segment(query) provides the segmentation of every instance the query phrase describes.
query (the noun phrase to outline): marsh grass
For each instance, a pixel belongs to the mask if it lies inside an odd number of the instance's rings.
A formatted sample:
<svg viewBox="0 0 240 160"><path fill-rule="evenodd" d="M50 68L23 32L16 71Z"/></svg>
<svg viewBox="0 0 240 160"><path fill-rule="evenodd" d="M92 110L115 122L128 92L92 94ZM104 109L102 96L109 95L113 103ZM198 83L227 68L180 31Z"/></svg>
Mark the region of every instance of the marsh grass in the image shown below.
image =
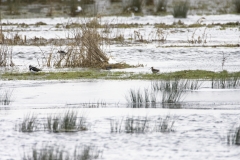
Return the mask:
<svg viewBox="0 0 240 160"><path fill-rule="evenodd" d="M23 132L33 132L38 130L39 126L37 119L37 116L34 114L28 113L30 114L25 115L25 117L24 117L22 122L16 126L18 129L18 131Z"/></svg>
<svg viewBox="0 0 240 160"><path fill-rule="evenodd" d="M162 103L174 103L179 102L182 97L186 92L184 92L187 83L183 81L178 80L180 79L176 79L172 81L171 80L163 82L162 87Z"/></svg>
<svg viewBox="0 0 240 160"><path fill-rule="evenodd" d="M173 132L174 130L174 128L175 118L169 115L165 116L164 118L160 117L155 121L154 129L152 129L156 132Z"/></svg>
<svg viewBox="0 0 240 160"><path fill-rule="evenodd" d="M198 87L198 83L190 83L190 81L186 80L175 79L173 80L157 81L152 83L152 87L154 91L161 91L162 93L162 103L174 103L179 102L182 97L184 94L186 89L190 88L196 88Z"/></svg>
<svg viewBox="0 0 240 160"><path fill-rule="evenodd" d="M0 103L3 105L11 105L9 104L13 101L12 98L13 90L12 89L8 89L6 90L0 91Z"/></svg>
<svg viewBox="0 0 240 160"><path fill-rule="evenodd" d="M240 86L240 81L239 77L223 77L219 79L212 79L212 88L216 89L220 89L235 88L239 88Z"/></svg>
<svg viewBox="0 0 240 160"><path fill-rule="evenodd" d="M147 132L147 131L149 127L149 121L147 116L145 117L135 117L131 116L133 117L126 117L125 122L125 132L128 133L143 133Z"/></svg>
<svg viewBox="0 0 240 160"><path fill-rule="evenodd" d="M126 133L138 133L157 132L171 132L175 131L174 128L174 126L176 118L175 116L167 115L165 117L163 116L158 116L156 121L152 117L152 119L146 116L145 117L137 116L128 116L124 118L120 119L110 119L111 134L112 133L120 133L123 131ZM124 130L122 129L123 127L124 129Z"/></svg>
<svg viewBox="0 0 240 160"><path fill-rule="evenodd" d="M62 115L64 116L58 115L49 115L47 118L47 122L45 126L45 130L47 129L48 131L55 132L71 132L82 131L87 130L86 121L86 116L85 118L83 114L81 118L77 117L78 113L77 111L69 110Z"/></svg>
<svg viewBox="0 0 240 160"><path fill-rule="evenodd" d="M110 125L112 134L113 133L121 133L122 131L122 123L124 118L120 119L110 119Z"/></svg>
<svg viewBox="0 0 240 160"><path fill-rule="evenodd" d="M211 80L212 81L211 86L213 88L217 89L221 88L219 89L232 88L239 88L240 86L240 74L238 73L234 73L230 74L225 70L221 72L220 71L219 76L213 76Z"/></svg>
<svg viewBox="0 0 240 160"><path fill-rule="evenodd" d="M103 151L99 150L96 146L86 146L82 147L75 147L74 156L73 155L74 159L75 160L89 160L101 158L102 156Z"/></svg>
<svg viewBox="0 0 240 160"><path fill-rule="evenodd" d="M189 9L189 5L187 1L175 1L173 8L173 14L174 18L185 18L187 17L187 13Z"/></svg>
<svg viewBox="0 0 240 160"><path fill-rule="evenodd" d="M230 145L240 145L240 127L239 126L235 128L234 129L229 131L227 134L227 143Z"/></svg>
<svg viewBox="0 0 240 160"><path fill-rule="evenodd" d="M61 146L54 144L43 144L41 148L37 148L36 146L32 147L32 149L30 153L28 152L26 153L25 151L23 158L25 160L88 160L97 159L101 157L102 155L102 151L97 148L98 147L88 145L84 146L75 146L73 153L71 153L62 146Z"/></svg>
<svg viewBox="0 0 240 160"><path fill-rule="evenodd" d="M145 88L144 91L143 91L139 89L138 90L130 89L129 94L129 96L125 96L126 99L133 109L134 108L140 108L145 107L143 108L155 107L156 101L156 97L155 92L149 91L149 90Z"/></svg>
<svg viewBox="0 0 240 160"><path fill-rule="evenodd" d="M176 84L171 85L171 80L164 80L152 81L151 84L151 88L156 92L158 91L171 90L171 86L175 86L176 87L181 84L181 88L185 90L198 90L201 86L203 82L199 80L195 79L197 80L193 80L185 79L187 80L181 79L176 79L172 81L172 84L175 80Z"/></svg>

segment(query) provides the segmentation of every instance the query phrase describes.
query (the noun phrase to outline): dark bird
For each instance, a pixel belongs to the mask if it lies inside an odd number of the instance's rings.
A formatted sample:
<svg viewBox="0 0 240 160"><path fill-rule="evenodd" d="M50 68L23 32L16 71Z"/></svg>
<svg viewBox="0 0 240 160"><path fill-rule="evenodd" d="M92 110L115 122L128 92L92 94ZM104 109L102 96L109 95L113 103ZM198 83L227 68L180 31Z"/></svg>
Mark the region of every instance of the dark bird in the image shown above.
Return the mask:
<svg viewBox="0 0 240 160"><path fill-rule="evenodd" d="M29 64L29 68L30 72L37 72L41 71L41 69L34 67L30 65Z"/></svg>
<svg viewBox="0 0 240 160"><path fill-rule="evenodd" d="M152 73L158 73L160 71L157 69L153 69L155 68L151 67Z"/></svg>
<svg viewBox="0 0 240 160"><path fill-rule="evenodd" d="M58 53L60 53L60 55L66 55L68 53L62 50L58 50Z"/></svg>

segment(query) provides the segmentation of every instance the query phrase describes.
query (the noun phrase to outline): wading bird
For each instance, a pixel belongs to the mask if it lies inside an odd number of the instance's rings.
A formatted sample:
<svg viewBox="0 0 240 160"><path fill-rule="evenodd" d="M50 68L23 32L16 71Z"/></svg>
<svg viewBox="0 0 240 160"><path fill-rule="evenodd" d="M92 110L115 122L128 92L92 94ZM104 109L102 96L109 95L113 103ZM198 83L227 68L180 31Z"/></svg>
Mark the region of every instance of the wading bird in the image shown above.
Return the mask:
<svg viewBox="0 0 240 160"><path fill-rule="evenodd" d="M41 71L41 69L34 67L31 65L29 65L29 68L30 72L37 72Z"/></svg>
<svg viewBox="0 0 240 160"><path fill-rule="evenodd" d="M151 67L152 73L158 73L160 71L157 69L153 69L155 68Z"/></svg>

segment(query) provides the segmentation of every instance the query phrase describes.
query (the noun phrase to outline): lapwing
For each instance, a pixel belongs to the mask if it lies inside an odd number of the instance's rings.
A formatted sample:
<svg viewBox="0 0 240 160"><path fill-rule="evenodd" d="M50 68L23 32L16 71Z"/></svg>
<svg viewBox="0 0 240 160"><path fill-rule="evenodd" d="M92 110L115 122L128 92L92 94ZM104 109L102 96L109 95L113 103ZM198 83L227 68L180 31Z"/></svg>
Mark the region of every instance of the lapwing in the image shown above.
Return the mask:
<svg viewBox="0 0 240 160"><path fill-rule="evenodd" d="M153 69L155 68L151 67L152 73L158 73L160 71L157 69Z"/></svg>
<svg viewBox="0 0 240 160"><path fill-rule="evenodd" d="M30 72L34 72L35 73L41 71L41 69L34 67L31 65L29 65L29 68Z"/></svg>

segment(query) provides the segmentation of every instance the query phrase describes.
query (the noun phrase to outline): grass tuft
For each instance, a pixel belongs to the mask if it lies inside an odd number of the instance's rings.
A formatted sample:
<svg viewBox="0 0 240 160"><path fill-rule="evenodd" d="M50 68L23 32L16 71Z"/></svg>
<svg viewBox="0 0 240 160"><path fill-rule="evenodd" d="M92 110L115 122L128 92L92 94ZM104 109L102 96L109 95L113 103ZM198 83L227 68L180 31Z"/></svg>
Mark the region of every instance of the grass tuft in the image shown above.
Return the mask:
<svg viewBox="0 0 240 160"><path fill-rule="evenodd" d="M140 89L136 90L130 89L129 93L129 97L126 96L126 101L127 99L128 103L130 103L132 108L140 108L145 107L143 108L155 107L156 101L156 96L154 92L147 90L149 89L144 89L143 93Z"/></svg>
<svg viewBox="0 0 240 160"><path fill-rule="evenodd" d="M172 118L170 115L167 115L167 116L163 118L159 117L158 120L155 121L155 125L154 130L156 132L173 132L174 130L173 128L174 126L175 121L173 116Z"/></svg>
<svg viewBox="0 0 240 160"><path fill-rule="evenodd" d="M0 103L3 105L10 105L10 104L12 101L12 96L13 90L9 89L7 90L5 90L0 93Z"/></svg>
<svg viewBox="0 0 240 160"><path fill-rule="evenodd" d="M110 125L112 134L113 132L118 133L122 132L122 127L121 129L122 126L123 118L121 119L110 119Z"/></svg>
<svg viewBox="0 0 240 160"><path fill-rule="evenodd" d="M38 128L37 120L37 116L34 114L28 113L30 114L28 114L24 117L22 122L17 126L19 131L22 132L32 132L37 130Z"/></svg>
<svg viewBox="0 0 240 160"><path fill-rule="evenodd" d="M77 117L78 113L77 111L71 111L69 110L65 112L63 116L59 115L54 115L56 116L51 115L47 117L47 124L45 125L45 129L46 129L53 132L67 132L78 131L82 131L87 130L86 121L86 117L83 116L79 118Z"/></svg>
<svg viewBox="0 0 240 160"><path fill-rule="evenodd" d="M149 121L147 116L145 117L135 117L131 116L133 117L127 117L125 121L125 132L128 133L145 133L149 127L149 123L148 123Z"/></svg>
<svg viewBox="0 0 240 160"><path fill-rule="evenodd" d="M26 160L88 160L97 159L101 157L102 151L97 148L98 147L92 146L75 146L74 151L71 155L63 146L55 145L57 144L50 145L44 144L41 148L37 148L36 146L33 147L31 153L24 153L23 159Z"/></svg>

